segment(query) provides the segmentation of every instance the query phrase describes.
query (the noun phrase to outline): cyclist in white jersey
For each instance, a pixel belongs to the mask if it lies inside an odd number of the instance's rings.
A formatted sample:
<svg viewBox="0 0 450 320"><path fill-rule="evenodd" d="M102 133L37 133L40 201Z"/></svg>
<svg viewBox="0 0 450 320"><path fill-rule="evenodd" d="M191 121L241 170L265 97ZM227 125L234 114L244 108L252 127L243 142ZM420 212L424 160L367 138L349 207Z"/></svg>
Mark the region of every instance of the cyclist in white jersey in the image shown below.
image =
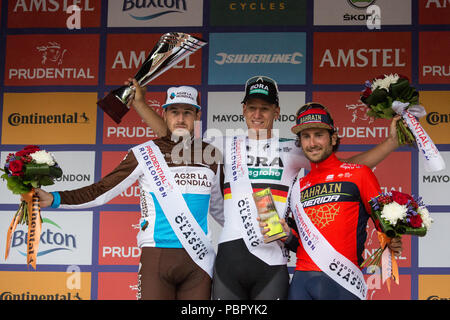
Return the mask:
<svg viewBox="0 0 450 320"><path fill-rule="evenodd" d="M231 300L248 299L286 299L289 285L289 277L286 262L286 253L282 242L278 241L268 244L261 243L255 252L250 251L245 240L245 229L239 216L239 211L232 203L233 198L229 178L229 159L228 155L232 137L224 138L209 142L222 151L224 158L224 166L225 176L222 184L224 195L224 214L225 220L219 242L213 278L213 299ZM309 162L295 145L295 140L279 139L273 130L273 122L280 114L277 84L274 80L264 76L255 76L248 80L245 87L245 96L243 100L243 113L248 129L248 136L243 140L246 144L246 162L252 190L256 191L270 187L274 196L275 204L281 218L284 214L287 194L292 181L301 168L309 168ZM396 118L391 125L391 133L388 139L367 152L361 153L345 161L363 164L373 167L399 146L396 141L395 130ZM153 128L157 123L148 117L143 117L147 124ZM158 126L158 130L164 134L163 126ZM258 226L258 236L262 238Z"/></svg>

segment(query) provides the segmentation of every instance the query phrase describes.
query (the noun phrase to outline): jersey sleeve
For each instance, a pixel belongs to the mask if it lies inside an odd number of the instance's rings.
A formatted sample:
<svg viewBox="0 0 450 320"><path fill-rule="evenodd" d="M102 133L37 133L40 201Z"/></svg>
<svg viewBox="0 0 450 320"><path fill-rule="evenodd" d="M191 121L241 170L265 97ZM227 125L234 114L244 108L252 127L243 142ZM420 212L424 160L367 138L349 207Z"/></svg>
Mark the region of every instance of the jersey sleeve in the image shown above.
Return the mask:
<svg viewBox="0 0 450 320"><path fill-rule="evenodd" d="M370 168L366 166L363 166L362 171L361 177L360 192L362 202L363 202L367 212L370 214L371 208L369 202L374 197L378 196L381 191L381 189L377 178Z"/></svg>
<svg viewBox="0 0 450 320"><path fill-rule="evenodd" d="M224 200L221 186L220 182L221 172L222 166L218 164L217 169L211 188L210 209L209 211L211 216L223 227L225 218L224 217Z"/></svg>
<svg viewBox="0 0 450 320"><path fill-rule="evenodd" d="M66 191L62 191L58 192L60 196L60 208L69 209L80 209L98 206L105 204L131 186L142 174L135 157L131 150L117 167L99 181L88 186L77 189Z"/></svg>

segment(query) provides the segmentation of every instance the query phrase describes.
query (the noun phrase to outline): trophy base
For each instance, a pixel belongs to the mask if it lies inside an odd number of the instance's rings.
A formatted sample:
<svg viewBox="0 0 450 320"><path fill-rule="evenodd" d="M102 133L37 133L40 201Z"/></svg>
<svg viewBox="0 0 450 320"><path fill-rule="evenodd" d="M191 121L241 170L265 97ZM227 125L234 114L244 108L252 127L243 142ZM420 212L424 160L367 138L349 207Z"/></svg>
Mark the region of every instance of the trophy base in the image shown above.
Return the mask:
<svg viewBox="0 0 450 320"><path fill-rule="evenodd" d="M282 232L268 237L266 238L264 238L264 243L271 243L271 242L279 240L287 237L287 234L284 232Z"/></svg>
<svg viewBox="0 0 450 320"><path fill-rule="evenodd" d="M105 97L97 102L97 105L107 114L118 124L119 124L124 116L129 110L129 108L124 104L116 97L114 93L111 92Z"/></svg>

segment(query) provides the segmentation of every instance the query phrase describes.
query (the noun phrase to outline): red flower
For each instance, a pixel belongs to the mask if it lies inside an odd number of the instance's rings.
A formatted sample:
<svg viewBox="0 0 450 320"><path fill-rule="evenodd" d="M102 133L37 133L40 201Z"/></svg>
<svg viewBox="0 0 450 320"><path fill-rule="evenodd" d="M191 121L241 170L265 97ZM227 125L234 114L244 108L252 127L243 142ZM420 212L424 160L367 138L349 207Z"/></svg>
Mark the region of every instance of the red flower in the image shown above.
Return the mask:
<svg viewBox="0 0 450 320"><path fill-rule="evenodd" d="M364 91L363 90L362 97L365 98L369 97L372 93L372 92L371 88L367 87Z"/></svg>
<svg viewBox="0 0 450 320"><path fill-rule="evenodd" d="M9 169L12 173L14 175L21 175L22 173L23 166L23 162L19 160L14 160L9 163Z"/></svg>
<svg viewBox="0 0 450 320"><path fill-rule="evenodd" d="M22 150L36 150L32 152L39 151L40 151L40 150L39 146L35 145L28 145Z"/></svg>
<svg viewBox="0 0 450 320"><path fill-rule="evenodd" d="M421 227L422 223L422 219L420 215L421 214L418 214L414 216L410 216L410 223L411 227L417 228Z"/></svg>
<svg viewBox="0 0 450 320"><path fill-rule="evenodd" d="M413 202L414 200L410 195L403 193L395 191L391 191L393 200L394 201L401 205L405 205L409 202L407 201L411 201Z"/></svg>
<svg viewBox="0 0 450 320"><path fill-rule="evenodd" d="M40 148L38 146L34 145L29 145L25 147L24 148L24 149L17 152L15 153L17 154L14 155L23 157L38 151L40 151Z"/></svg>

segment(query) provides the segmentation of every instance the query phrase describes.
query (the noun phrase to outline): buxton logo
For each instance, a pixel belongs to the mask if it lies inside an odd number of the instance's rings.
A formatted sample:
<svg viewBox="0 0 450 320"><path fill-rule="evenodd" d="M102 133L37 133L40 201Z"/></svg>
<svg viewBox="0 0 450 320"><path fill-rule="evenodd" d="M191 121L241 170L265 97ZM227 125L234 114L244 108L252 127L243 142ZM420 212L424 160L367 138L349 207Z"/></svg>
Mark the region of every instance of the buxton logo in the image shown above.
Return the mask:
<svg viewBox="0 0 450 320"><path fill-rule="evenodd" d="M133 19L142 21L146 21L154 19L159 17L165 15L173 13L181 13L187 11L187 7L186 0L124 0L122 9L124 13L125 12L135 9L141 9L162 10L162 11L143 16L137 16L130 13L129 14Z"/></svg>
<svg viewBox="0 0 450 320"><path fill-rule="evenodd" d="M11 126L30 125L56 124L85 124L89 123L89 119L84 111L83 113L73 112L75 113L49 114L40 114L36 113L28 114L13 113L8 116L8 122Z"/></svg>
<svg viewBox="0 0 450 320"><path fill-rule="evenodd" d="M68 234L60 232L55 232L48 228L43 231L40 237L40 243L43 245L50 245L54 248L39 251L37 256L43 256L51 253L57 251L70 251L77 248L76 240L76 236L72 234ZM27 242L27 232L20 230L13 232L11 248L17 248L21 246L26 246ZM46 223L51 225L61 230L63 229L57 224L53 221L47 218L43 218L42 220L44 224ZM25 256L28 254L19 250L18 251L21 255Z"/></svg>

